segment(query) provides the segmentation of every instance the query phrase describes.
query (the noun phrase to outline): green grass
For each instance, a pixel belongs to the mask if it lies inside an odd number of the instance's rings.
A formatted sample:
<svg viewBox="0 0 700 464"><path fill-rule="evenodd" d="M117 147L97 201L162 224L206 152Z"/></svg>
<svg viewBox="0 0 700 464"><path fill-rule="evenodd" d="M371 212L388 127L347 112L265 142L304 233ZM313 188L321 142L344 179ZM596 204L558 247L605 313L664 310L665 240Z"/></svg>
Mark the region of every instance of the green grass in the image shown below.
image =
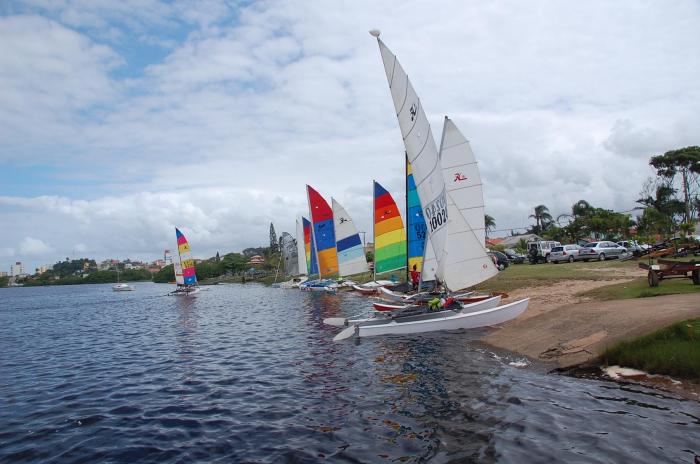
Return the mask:
<svg viewBox="0 0 700 464"><path fill-rule="evenodd" d="M510 266L495 277L477 286L478 289L486 289L494 291L508 292L519 288L541 286L551 286L564 283L568 280L608 280L616 277L616 269L637 268L637 262L612 260L603 262L599 261L552 264L551 263L532 265L528 263Z"/></svg>
<svg viewBox="0 0 700 464"><path fill-rule="evenodd" d="M622 342L607 350L600 357L601 361L608 365L617 365L639 369L654 374L663 374L691 380L700 380L700 318L697 318L676 323L668 327L631 341Z"/></svg>
<svg viewBox="0 0 700 464"><path fill-rule="evenodd" d="M691 279L687 278L683 279L672 279L662 280L658 287L649 287L646 278L640 278L640 279L629 282L615 284L597 288L577 294L577 296L590 298L600 300L609 300L650 297L664 295L693 293L700 292L700 285L694 285Z"/></svg>

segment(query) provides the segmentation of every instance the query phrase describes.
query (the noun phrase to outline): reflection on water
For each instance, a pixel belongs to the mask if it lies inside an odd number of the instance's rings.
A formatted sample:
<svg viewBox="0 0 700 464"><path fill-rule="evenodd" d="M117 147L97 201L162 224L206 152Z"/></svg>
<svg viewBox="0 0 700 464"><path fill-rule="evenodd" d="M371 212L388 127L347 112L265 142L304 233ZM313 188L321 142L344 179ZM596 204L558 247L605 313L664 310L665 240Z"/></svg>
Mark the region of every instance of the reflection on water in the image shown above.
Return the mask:
<svg viewBox="0 0 700 464"><path fill-rule="evenodd" d="M549 375L535 365L517 368L476 342L479 332L440 333L363 339L358 342L332 343L336 329L322 325L323 318L362 313L368 306L367 299L350 294L328 295L244 285L218 285L189 298L166 296L163 285L139 284L135 292L115 294L108 285L0 290L0 461L30 462L55 461L163 462L206 461L245 462L640 462L692 462L699 453L700 408L695 404L637 386Z"/></svg>

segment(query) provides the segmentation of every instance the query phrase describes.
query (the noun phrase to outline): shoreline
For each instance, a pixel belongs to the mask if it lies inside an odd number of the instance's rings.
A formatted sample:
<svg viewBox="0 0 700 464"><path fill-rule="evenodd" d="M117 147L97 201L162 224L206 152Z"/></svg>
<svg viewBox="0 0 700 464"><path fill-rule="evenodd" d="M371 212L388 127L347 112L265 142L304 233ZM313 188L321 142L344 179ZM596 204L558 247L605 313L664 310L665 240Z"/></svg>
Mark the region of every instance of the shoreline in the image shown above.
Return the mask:
<svg viewBox="0 0 700 464"><path fill-rule="evenodd" d="M620 341L633 339L680 321L700 316L700 293L692 293L620 300L601 301L597 300L564 302L553 307L551 301L540 301L535 297L526 312L516 319L497 326L496 330L484 335L480 341L489 346L513 352L549 366L551 370L576 376L580 375L590 377L593 370L600 367L596 360L604 350ZM670 389L685 397L700 401L700 385L690 381L683 381L681 387ZM522 293L526 294L528 289L520 289ZM644 380L631 377L631 381ZM651 381L655 386L659 387L658 382ZM658 376L647 376L654 379Z"/></svg>

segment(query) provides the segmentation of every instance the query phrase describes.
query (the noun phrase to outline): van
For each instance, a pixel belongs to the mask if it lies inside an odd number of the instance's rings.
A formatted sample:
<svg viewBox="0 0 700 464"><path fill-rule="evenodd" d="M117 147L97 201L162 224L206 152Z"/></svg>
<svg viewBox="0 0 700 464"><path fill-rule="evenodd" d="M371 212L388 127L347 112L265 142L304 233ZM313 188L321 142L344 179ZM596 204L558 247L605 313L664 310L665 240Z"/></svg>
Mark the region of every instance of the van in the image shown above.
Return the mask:
<svg viewBox="0 0 700 464"><path fill-rule="evenodd" d="M530 264L545 263L547 262L549 255L554 247L561 246L561 243L557 241L533 241L528 243L528 259Z"/></svg>

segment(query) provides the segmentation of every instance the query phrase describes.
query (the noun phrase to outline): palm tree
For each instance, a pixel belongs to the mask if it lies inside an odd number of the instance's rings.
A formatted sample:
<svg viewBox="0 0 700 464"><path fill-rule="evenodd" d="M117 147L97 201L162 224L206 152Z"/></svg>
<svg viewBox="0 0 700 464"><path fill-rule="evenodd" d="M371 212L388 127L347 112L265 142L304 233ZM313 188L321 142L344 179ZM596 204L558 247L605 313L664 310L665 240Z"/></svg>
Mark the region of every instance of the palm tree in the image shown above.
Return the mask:
<svg viewBox="0 0 700 464"><path fill-rule="evenodd" d="M486 236L488 237L489 232L494 230L495 226L496 226L495 219L491 216L487 214L485 214L485 228Z"/></svg>
<svg viewBox="0 0 700 464"><path fill-rule="evenodd" d="M590 203L584 200L578 200L572 207L572 213L575 218L578 217L584 216L591 212L593 208Z"/></svg>
<svg viewBox="0 0 700 464"><path fill-rule="evenodd" d="M539 205L534 208L534 214L528 217L536 219L536 223L537 233L541 233L547 226L547 225L551 223L553 218L549 212L548 208L544 205Z"/></svg>

